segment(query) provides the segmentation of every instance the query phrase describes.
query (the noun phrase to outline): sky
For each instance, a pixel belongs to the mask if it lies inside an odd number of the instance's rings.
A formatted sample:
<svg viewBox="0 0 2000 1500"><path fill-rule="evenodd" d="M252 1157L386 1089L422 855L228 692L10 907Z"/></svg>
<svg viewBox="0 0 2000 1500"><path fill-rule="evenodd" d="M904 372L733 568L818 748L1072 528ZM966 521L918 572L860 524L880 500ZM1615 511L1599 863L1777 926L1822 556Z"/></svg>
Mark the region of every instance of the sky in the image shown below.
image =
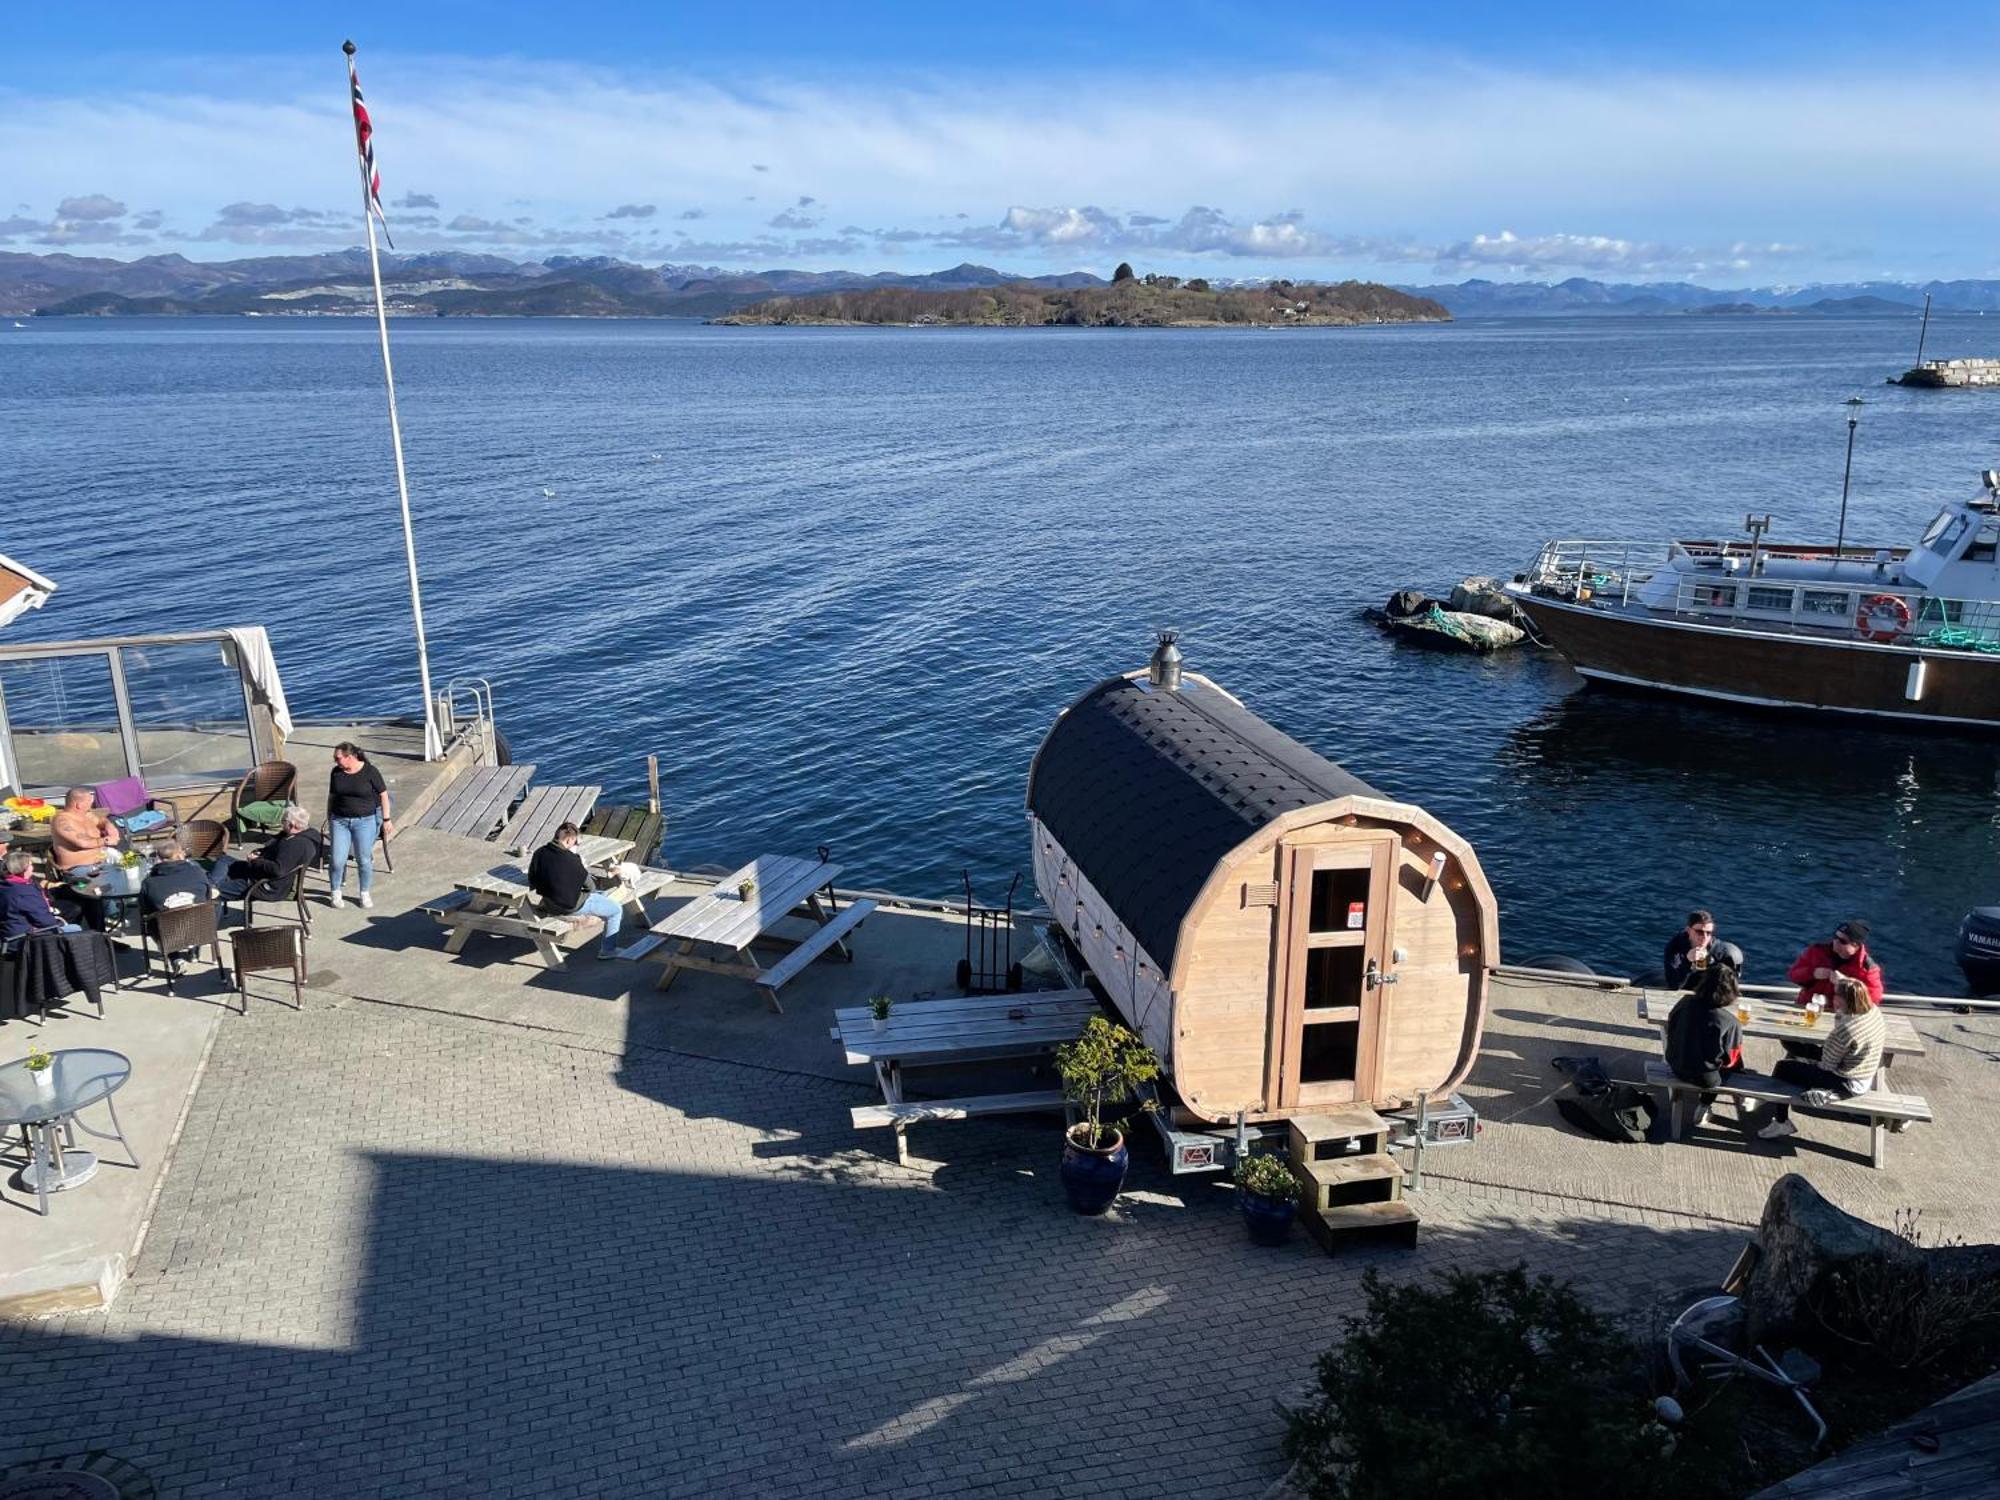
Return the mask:
<svg viewBox="0 0 2000 1500"><path fill-rule="evenodd" d="M132 258L169 251L202 260L339 249L361 242L360 193L340 44L351 33L372 116L389 226L399 250L484 250L527 261L565 253L684 265L931 270L968 260L1028 274L1116 265L1187 275L1308 278L1693 281L1716 287L2000 276L2000 133L1974 85L2000 39L2000 7L1684 3L1675 5L1083 3L693 6L632 1L338 6L209 0L195 7L108 1L86 7L12 6L0 26L0 250Z"/></svg>

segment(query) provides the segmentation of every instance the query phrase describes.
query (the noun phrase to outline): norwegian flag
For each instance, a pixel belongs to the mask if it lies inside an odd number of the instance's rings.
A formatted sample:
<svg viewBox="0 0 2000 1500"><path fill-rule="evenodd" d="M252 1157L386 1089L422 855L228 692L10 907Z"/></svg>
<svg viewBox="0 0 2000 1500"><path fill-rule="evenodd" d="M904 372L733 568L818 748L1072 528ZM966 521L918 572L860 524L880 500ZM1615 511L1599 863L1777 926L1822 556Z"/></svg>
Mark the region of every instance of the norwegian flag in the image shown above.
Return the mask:
<svg viewBox="0 0 2000 1500"><path fill-rule="evenodd" d="M372 214L381 225L383 236L393 250L380 197L380 180L375 161L372 124L365 104L354 61L355 45L349 40L343 48L348 60L354 121L360 167L364 184L365 212Z"/></svg>

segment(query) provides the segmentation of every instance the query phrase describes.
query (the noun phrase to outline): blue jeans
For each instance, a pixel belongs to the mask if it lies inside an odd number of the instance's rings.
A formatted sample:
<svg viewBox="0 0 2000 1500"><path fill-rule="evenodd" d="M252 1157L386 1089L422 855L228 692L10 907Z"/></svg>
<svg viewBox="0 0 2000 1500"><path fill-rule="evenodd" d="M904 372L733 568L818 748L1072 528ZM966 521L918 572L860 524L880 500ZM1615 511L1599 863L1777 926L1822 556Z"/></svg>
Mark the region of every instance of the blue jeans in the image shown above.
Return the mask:
<svg viewBox="0 0 2000 1500"><path fill-rule="evenodd" d="M370 892L373 875L373 850L380 831L381 821L379 813L358 817L335 817L331 821L330 886L336 893L342 888L350 850L357 866L359 889L364 894Z"/></svg>
<svg viewBox="0 0 2000 1500"><path fill-rule="evenodd" d="M605 924L599 947L600 953L610 953L623 922L623 908L607 894L602 892L593 892L586 896L575 915L592 915L600 917Z"/></svg>

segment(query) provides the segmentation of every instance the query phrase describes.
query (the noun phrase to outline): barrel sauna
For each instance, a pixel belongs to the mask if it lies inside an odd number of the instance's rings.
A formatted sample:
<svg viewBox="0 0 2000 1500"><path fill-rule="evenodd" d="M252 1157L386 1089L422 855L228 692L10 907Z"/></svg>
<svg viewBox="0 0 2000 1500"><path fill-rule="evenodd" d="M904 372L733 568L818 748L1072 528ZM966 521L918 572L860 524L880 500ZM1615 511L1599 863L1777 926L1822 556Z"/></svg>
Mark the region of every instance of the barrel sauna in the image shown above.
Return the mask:
<svg viewBox="0 0 2000 1500"><path fill-rule="evenodd" d="M1420 807L1388 797L1265 722L1215 682L1184 669L1169 638L1147 669L1094 686L1059 716L1034 757L1027 794L1036 886L1125 1021L1159 1054L1188 1123L1254 1122L1406 1106L1422 1091L1441 1098L1465 1077L1477 1052L1498 940L1495 900L1470 846Z"/></svg>

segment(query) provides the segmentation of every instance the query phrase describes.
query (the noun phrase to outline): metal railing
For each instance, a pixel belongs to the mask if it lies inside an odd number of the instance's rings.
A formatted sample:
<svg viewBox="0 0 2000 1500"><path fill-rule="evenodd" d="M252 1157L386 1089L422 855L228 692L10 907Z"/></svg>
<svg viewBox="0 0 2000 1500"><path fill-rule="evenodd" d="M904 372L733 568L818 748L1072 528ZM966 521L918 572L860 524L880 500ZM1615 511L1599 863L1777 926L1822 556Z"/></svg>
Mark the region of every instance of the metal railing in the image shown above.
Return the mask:
<svg viewBox="0 0 2000 1500"><path fill-rule="evenodd" d="M1653 612L1765 632L1848 639L1862 637L1901 646L2000 653L2000 600L1951 599L1904 587L1861 579L1795 579L1727 570L1723 559L1750 558L1748 544L1699 544L1566 540L1546 543L1525 577L1534 590L1567 599L1631 605L1638 591L1675 563L1694 560L1698 570L1679 572L1670 598L1651 590L1643 602ZM1765 561L1832 561L1828 552L1769 547L1758 555Z"/></svg>
<svg viewBox="0 0 2000 1500"><path fill-rule="evenodd" d="M479 744L479 758L483 764L491 765L497 762L497 747L491 685L484 677L456 676L447 681L443 690L437 696L436 712L440 737L447 745L461 729Z"/></svg>

